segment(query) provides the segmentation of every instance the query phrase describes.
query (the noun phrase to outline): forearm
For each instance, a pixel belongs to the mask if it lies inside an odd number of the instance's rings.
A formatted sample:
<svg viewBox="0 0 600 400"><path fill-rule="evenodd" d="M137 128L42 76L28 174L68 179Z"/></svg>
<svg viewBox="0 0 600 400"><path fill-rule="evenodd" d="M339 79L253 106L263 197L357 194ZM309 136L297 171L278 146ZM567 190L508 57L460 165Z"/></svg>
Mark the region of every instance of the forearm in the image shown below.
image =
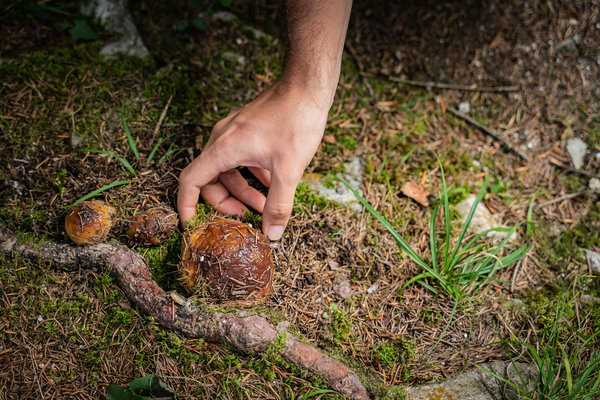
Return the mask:
<svg viewBox="0 0 600 400"><path fill-rule="evenodd" d="M288 47L288 54L282 80L302 90L308 90L314 93L316 102L321 106L327 109L331 106L340 75L342 53L352 4L352 0L286 0L286 14Z"/></svg>

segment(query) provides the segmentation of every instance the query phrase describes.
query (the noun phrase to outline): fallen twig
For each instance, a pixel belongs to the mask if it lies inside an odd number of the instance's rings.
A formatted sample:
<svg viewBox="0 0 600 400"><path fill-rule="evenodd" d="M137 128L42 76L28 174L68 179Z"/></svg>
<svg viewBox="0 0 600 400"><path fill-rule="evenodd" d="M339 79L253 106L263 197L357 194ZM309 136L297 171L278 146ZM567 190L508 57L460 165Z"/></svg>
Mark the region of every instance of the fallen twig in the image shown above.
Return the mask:
<svg viewBox="0 0 600 400"><path fill-rule="evenodd" d="M600 176L584 170L574 168L564 165L552 160L548 161L553 165L562 169L568 172L574 173L594 178L600 179Z"/></svg>
<svg viewBox="0 0 600 400"><path fill-rule="evenodd" d="M524 153L513 146L504 139L498 133L473 119L465 114L458 111L458 110L451 108L447 108L447 111L453 115L463 120L476 127L489 136L500 143L508 150L519 156L519 157L525 161L528 161L528 156Z"/></svg>
<svg viewBox="0 0 600 400"><path fill-rule="evenodd" d="M152 145L158 134L160 130L162 124L165 118L173 96L171 95L168 100L160 116L156 126L153 132L152 138L149 142L150 145Z"/></svg>
<svg viewBox="0 0 600 400"><path fill-rule="evenodd" d="M407 85L420 87L424 87L428 89L434 89L432 88L464 91L483 92L509 92L518 90L520 86L509 86L487 87L479 87L474 84L472 85L464 85L452 84L430 81L419 81L401 78L382 74L391 81L401 83Z"/></svg>
<svg viewBox="0 0 600 400"><path fill-rule="evenodd" d="M554 199L543 203L538 206L541 208L557 203L573 198L583 195L583 192L576 192L578 193L574 193L563 195Z"/></svg>
<svg viewBox="0 0 600 400"><path fill-rule="evenodd" d="M68 268L79 268L102 269L107 267L121 289L132 303L144 313L151 316L162 326L176 331L188 337L201 338L213 342L227 342L239 351L246 353L267 351L269 344L281 333L264 318L256 313L240 311L233 313L210 312L191 304L179 305L153 280L145 258L136 252L119 243L112 242L88 246L76 246L64 244L49 243L38 245L32 243L18 244L16 236L11 232L0 226L0 252L10 256L12 254L35 260L40 259ZM302 342L293 336L286 333L287 343L280 353L283 359L313 373L325 377L330 387L351 399L369 399L367 392L356 374L345 365L323 354L315 348Z"/></svg>

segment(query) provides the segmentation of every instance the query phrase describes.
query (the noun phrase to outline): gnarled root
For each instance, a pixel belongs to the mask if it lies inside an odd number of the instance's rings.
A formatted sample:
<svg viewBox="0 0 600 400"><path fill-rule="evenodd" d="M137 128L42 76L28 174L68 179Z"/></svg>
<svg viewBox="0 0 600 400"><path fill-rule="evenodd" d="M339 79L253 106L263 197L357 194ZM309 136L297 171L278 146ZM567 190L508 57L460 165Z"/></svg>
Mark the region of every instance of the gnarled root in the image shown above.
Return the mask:
<svg viewBox="0 0 600 400"><path fill-rule="evenodd" d="M154 318L163 327L177 331L188 337L201 338L213 342L228 342L241 352L263 352L279 333L266 319L255 313L241 311L234 313L205 312L191 304L178 304L161 288L153 281L145 258L134 251L119 243L104 243L83 247L64 244L48 243L41 245L17 244L16 235L0 226L0 251L8 255L16 254L26 258L43 260L68 268L77 268L100 269L109 267L118 284L130 301L142 312ZM345 365L323 354L315 348L300 341L289 334L287 342L281 353L283 359L313 373L326 377L330 387L351 399L369 399L367 392L356 374Z"/></svg>

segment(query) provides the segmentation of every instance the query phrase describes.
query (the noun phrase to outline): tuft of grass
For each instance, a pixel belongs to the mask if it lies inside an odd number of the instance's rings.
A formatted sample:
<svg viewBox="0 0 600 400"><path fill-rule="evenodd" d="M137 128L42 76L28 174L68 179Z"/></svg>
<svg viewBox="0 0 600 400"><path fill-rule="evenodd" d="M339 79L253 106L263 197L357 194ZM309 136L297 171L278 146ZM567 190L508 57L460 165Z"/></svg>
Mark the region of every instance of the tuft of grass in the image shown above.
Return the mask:
<svg viewBox="0 0 600 400"><path fill-rule="evenodd" d="M436 294L440 293L435 283L442 289L444 293L457 302L476 292L485 282L492 280L495 272L520 260L532 247L527 243L504 255L509 240L521 224L511 228L491 228L466 240L465 236L469 228L477 206L481 202L491 178L486 179L479 192L461 229L456 243L453 248L451 244L449 197L449 192L446 182L442 165L440 164L442 175L442 199L434 208L430 221L430 240L431 262L425 261L396 230L387 219L382 216L357 192L346 182L341 180L370 213L385 227L395 240L398 245L410 258L414 262L422 268L423 272L406 282L403 289L412 284L417 282ZM508 232L506 236L498 245L488 246L479 241L492 231ZM444 241L441 249L438 243L436 229L436 220L441 207L443 209L444 223Z"/></svg>
<svg viewBox="0 0 600 400"><path fill-rule="evenodd" d="M538 372L533 384L521 375L509 351L507 352L515 371L517 372L517 382L511 381L497 374L482 367L476 366L518 391L522 398L531 399L551 399L590 400L600 395L600 354L597 349L597 341L600 334L598 330L587 337L577 328L571 329L569 334L565 336L564 324L569 324L566 317L568 309L573 306L574 298L570 298L566 293L562 293L558 298L555 310L555 316L548 331L544 331L540 343L535 347L529 343L519 340L513 336L512 340L503 342L508 349L509 345L517 348L519 352L528 355Z"/></svg>

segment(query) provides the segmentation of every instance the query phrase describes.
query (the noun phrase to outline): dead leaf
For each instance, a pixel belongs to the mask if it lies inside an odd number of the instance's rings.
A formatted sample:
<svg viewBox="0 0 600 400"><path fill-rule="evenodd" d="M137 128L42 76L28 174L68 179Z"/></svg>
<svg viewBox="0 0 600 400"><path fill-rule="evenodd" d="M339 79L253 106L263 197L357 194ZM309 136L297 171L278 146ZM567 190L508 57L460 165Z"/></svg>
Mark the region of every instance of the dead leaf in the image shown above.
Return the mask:
<svg viewBox="0 0 600 400"><path fill-rule="evenodd" d="M406 182L401 189L401 192L406 196L414 200L425 207L429 206L429 202L428 197L431 195L424 186L418 183L414 182Z"/></svg>
<svg viewBox="0 0 600 400"><path fill-rule="evenodd" d="M323 138L323 142L330 143L328 144L332 144L336 143L336 140L334 135L324 135Z"/></svg>

